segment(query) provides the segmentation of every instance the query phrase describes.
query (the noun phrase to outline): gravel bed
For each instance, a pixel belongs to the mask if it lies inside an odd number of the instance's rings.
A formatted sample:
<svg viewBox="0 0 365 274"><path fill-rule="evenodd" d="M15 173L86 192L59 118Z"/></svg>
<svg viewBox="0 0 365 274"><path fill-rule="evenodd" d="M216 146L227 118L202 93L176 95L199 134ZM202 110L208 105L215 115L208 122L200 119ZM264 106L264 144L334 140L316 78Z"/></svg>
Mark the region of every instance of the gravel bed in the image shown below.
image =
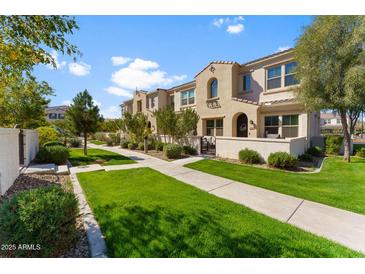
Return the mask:
<svg viewBox="0 0 365 274"><path fill-rule="evenodd" d="M11 197L16 193L27 190L35 188L42 187L55 184L60 185L67 191L72 191L72 185L69 180L70 180L68 175L42 174L21 174L14 183L3 196L0 196L0 206L3 201ZM78 230L79 234L79 239L75 246L68 251L60 257L69 258L84 258L89 257L89 252L87 236L86 231L83 224L82 218L80 215L76 220L76 226Z"/></svg>

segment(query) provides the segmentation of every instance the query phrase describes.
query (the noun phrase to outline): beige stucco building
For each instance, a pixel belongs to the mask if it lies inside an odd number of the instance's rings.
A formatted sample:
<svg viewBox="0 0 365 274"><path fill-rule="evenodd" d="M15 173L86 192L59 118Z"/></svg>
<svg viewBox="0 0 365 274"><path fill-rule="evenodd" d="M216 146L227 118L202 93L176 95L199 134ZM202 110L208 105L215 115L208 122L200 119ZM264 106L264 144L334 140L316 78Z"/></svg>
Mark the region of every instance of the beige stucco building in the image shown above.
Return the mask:
<svg viewBox="0 0 365 274"><path fill-rule="evenodd" d="M210 63L195 76L193 81L168 89L158 89L152 92L136 91L132 99L122 104L122 111L133 113L140 111L148 115L152 127L156 132L156 124L152 114L153 110L172 104L176 112L188 107L194 108L200 117L196 133L201 136L216 136L217 140L223 138L233 138L232 140L250 139L261 138L286 140L296 138L304 138L306 142L306 147L310 145L311 137L320 135L319 113L308 113L295 97L295 88L299 86L295 76L296 63L293 59L293 53L291 49L242 64L236 62L216 61Z"/></svg>

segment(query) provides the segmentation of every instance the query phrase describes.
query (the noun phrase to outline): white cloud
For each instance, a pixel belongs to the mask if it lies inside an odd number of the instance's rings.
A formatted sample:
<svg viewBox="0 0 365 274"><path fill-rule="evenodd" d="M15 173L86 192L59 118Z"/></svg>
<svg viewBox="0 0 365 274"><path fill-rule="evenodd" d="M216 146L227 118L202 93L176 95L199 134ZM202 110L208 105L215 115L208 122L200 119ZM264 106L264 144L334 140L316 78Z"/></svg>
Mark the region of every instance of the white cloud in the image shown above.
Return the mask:
<svg viewBox="0 0 365 274"><path fill-rule="evenodd" d="M225 30L229 33L232 34L237 34L243 31L244 29L244 28L243 24L239 24L241 23L234 25L228 25L227 29Z"/></svg>
<svg viewBox="0 0 365 274"><path fill-rule="evenodd" d="M160 65L156 62L151 60L145 60L140 58L136 58L131 62L113 73L111 77L111 80L115 85L105 88L104 91L110 94L128 98L132 97L133 93L136 89L149 90L159 87L168 87L175 83L180 82L187 78L187 75L169 75L163 70L159 69Z"/></svg>
<svg viewBox="0 0 365 274"><path fill-rule="evenodd" d="M175 75L171 77L176 81L182 81L187 78L187 75L183 74L185 75Z"/></svg>
<svg viewBox="0 0 365 274"><path fill-rule="evenodd" d="M75 63L70 63L68 67L69 67L69 72L74 75L79 76L85 76L89 74L90 74L91 66L83 62L78 63L74 62Z"/></svg>
<svg viewBox="0 0 365 274"><path fill-rule="evenodd" d="M48 64L47 67L50 69L55 69L60 70L64 68L67 62L65 61L59 61L58 56L58 52L54 50L52 50L52 52L50 54L52 57L55 63L55 68L52 64Z"/></svg>
<svg viewBox="0 0 365 274"><path fill-rule="evenodd" d="M111 57L111 59L113 66L116 66L123 65L131 61L132 59L128 57L118 56L115 56Z"/></svg>
<svg viewBox="0 0 365 274"><path fill-rule="evenodd" d="M243 20L244 22L244 17L242 16L235 16L237 17L232 17L218 18L214 19L212 25L219 28L223 26L223 25L227 26L226 29L227 32L231 34L237 34L243 31L244 30L244 26L242 23Z"/></svg>
<svg viewBox="0 0 365 274"><path fill-rule="evenodd" d="M129 68L133 69L134 70L142 70L157 69L159 66L159 64L155 62L147 60L139 59L141 58L136 58L131 64L130 62Z"/></svg>
<svg viewBox="0 0 365 274"><path fill-rule="evenodd" d="M109 106L108 108L101 110L101 114L102 114L104 118L121 118L121 111L120 107L116 106Z"/></svg>
<svg viewBox="0 0 365 274"><path fill-rule="evenodd" d="M125 97L132 97L132 92L124 89L113 86L110 86L110 87L103 89L107 92L114 95Z"/></svg>
<svg viewBox="0 0 365 274"><path fill-rule="evenodd" d="M278 48L277 51L278 52L284 51L290 49L290 46L282 46Z"/></svg>
<svg viewBox="0 0 365 274"><path fill-rule="evenodd" d="M67 105L68 106L73 102L70 100L64 100L62 103L62 105Z"/></svg>

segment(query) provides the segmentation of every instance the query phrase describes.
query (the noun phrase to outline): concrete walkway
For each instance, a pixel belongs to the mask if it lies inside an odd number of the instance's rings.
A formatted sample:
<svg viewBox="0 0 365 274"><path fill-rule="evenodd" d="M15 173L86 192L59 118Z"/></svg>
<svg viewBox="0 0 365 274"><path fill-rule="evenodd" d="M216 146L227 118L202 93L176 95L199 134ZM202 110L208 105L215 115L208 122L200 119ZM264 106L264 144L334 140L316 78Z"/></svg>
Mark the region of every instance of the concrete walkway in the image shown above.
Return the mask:
<svg viewBox="0 0 365 274"><path fill-rule="evenodd" d="M71 173L103 169L107 171L132 168L149 167L183 182L219 197L241 204L273 218L293 225L310 232L329 239L355 250L365 253L365 215L358 214L318 203L305 200L287 195L231 180L183 167L187 163L200 160L203 158L198 156L169 162L135 151L114 147L100 146L89 144L93 148L100 148L127 156L138 162L133 164L114 166L103 166L95 165L87 167L76 167L70 169Z"/></svg>

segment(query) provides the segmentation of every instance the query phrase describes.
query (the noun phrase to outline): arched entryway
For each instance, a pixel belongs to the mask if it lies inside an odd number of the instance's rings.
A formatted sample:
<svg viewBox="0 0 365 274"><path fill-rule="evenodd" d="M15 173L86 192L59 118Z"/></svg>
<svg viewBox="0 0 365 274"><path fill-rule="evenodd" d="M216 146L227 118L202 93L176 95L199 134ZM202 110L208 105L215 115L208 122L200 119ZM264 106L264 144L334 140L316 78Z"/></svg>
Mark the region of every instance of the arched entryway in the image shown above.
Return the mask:
<svg viewBox="0 0 365 274"><path fill-rule="evenodd" d="M246 114L242 113L237 117L236 124L236 136L239 137L248 137L248 119Z"/></svg>

